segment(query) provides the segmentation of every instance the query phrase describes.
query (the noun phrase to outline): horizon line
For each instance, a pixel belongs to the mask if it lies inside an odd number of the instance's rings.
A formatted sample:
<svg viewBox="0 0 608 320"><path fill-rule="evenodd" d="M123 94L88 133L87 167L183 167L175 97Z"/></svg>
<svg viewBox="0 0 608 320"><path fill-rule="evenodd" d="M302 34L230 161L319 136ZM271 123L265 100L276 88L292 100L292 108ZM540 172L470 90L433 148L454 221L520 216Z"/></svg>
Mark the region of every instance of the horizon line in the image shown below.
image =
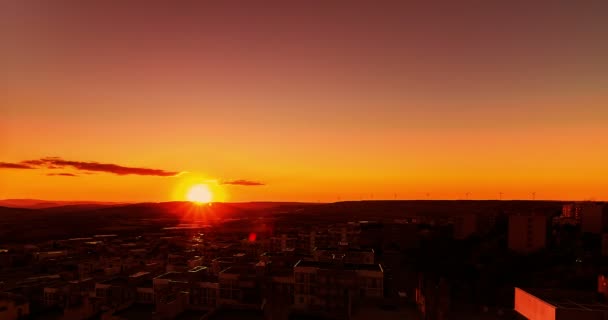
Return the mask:
<svg viewBox="0 0 608 320"><path fill-rule="evenodd" d="M579 200L557 199L498 199L494 198L480 199L451 199L443 198L433 199L412 198L408 199L354 199L350 200L346 199L337 201L313 201L291 200L257 200L235 201L211 201L208 203L295 203L326 204L350 202L387 202L410 201L496 201L505 201L503 202L516 201L543 202L608 202L608 199L585 199ZM53 200L29 198L6 198L4 199L0 199L0 202L9 201L30 201L53 202L64 202L96 204L114 204L118 205L125 204L161 203L180 202L193 202L186 200L172 200L156 201L152 200L134 201L117 201L95 200Z"/></svg>

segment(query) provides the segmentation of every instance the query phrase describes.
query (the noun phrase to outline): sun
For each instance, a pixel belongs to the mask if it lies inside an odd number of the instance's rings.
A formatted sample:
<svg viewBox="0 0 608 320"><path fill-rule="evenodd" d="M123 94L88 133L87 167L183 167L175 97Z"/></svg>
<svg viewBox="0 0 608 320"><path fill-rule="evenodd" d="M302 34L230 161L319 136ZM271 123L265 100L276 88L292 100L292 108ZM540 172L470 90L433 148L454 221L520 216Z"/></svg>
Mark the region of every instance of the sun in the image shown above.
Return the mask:
<svg viewBox="0 0 608 320"><path fill-rule="evenodd" d="M212 201L213 197L213 194L208 186L204 184L198 184L192 186L188 191L186 197L187 200L198 204L208 203Z"/></svg>
<svg viewBox="0 0 608 320"><path fill-rule="evenodd" d="M194 173L185 173L176 180L173 189L171 198L175 201L188 201L196 204L225 202L228 198L228 194L219 181L202 174Z"/></svg>

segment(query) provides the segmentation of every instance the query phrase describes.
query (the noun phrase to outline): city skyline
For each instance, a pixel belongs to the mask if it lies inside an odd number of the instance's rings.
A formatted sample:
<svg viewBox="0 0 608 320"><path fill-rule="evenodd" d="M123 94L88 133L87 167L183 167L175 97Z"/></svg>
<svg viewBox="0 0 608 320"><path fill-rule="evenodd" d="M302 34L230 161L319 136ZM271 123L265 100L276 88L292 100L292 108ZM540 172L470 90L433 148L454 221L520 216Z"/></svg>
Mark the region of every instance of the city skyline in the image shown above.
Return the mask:
<svg viewBox="0 0 608 320"><path fill-rule="evenodd" d="M201 183L213 189L214 201L288 201L325 202L368 199L493 199L608 200L608 125L608 62L606 4L445 4L441 5L320 3L315 7L281 2L267 8L249 3L173 5L92 2L51 5L36 2L0 4L0 18L8 27L0 29L2 58L6 65L0 79L3 90L0 106L0 198L32 198L52 200L155 201L187 200L188 190Z"/></svg>

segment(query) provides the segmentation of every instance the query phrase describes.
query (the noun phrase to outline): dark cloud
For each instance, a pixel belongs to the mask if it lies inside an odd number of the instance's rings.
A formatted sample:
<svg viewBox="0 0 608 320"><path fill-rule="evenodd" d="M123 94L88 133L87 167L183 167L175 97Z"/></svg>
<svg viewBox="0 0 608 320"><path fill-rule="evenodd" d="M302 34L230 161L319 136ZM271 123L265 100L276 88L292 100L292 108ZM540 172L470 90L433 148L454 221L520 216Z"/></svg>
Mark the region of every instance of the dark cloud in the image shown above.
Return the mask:
<svg viewBox="0 0 608 320"><path fill-rule="evenodd" d="M60 158L44 158L40 160L44 160L46 166L67 167L71 167L78 170L113 173L119 175L138 175L161 176L175 176L180 172L175 172L158 169L135 167L128 167L115 164L92 162L86 162L65 160Z"/></svg>
<svg viewBox="0 0 608 320"><path fill-rule="evenodd" d="M231 185L250 186L263 186L266 184L258 181L242 180L233 180L231 181L226 181L222 182L222 184L227 185Z"/></svg>
<svg viewBox="0 0 608 320"><path fill-rule="evenodd" d="M49 176L62 176L77 177L78 175L70 173L50 173L46 175Z"/></svg>
<svg viewBox="0 0 608 320"><path fill-rule="evenodd" d="M45 164L45 161L41 160L25 160L20 162L20 164L22 164L35 167L41 166Z"/></svg>
<svg viewBox="0 0 608 320"><path fill-rule="evenodd" d="M57 157L48 157L39 159L21 161L20 163L0 163L0 168L25 169L33 169L37 168L56 169L71 168L84 171L93 172L104 172L119 175L134 175L157 176L174 176L180 173L179 172L167 171L160 169L156 169L137 167L128 167L110 163L88 162L67 160Z"/></svg>
<svg viewBox="0 0 608 320"><path fill-rule="evenodd" d="M15 169L35 169L35 167L27 164L21 163L14 163L0 162L0 168Z"/></svg>

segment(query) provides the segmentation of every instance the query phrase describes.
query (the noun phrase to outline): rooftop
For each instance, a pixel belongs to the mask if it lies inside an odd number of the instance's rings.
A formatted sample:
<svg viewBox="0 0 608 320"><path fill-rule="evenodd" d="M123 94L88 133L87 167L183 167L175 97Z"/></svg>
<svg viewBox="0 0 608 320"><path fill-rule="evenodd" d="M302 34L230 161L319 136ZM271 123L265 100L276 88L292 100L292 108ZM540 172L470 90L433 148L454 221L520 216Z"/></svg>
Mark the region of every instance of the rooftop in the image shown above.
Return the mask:
<svg viewBox="0 0 608 320"><path fill-rule="evenodd" d="M374 253L374 250L371 248L354 248L350 247L346 248L332 247L316 247L315 250L318 251L338 251L357 252L363 252Z"/></svg>
<svg viewBox="0 0 608 320"><path fill-rule="evenodd" d="M15 303L17 305L21 305L27 303L27 299L23 296L16 294L5 292L0 292L0 301L11 301Z"/></svg>
<svg viewBox="0 0 608 320"><path fill-rule="evenodd" d="M206 267L196 268L192 269L187 272L168 272L164 274L158 276L154 279L164 279L176 282L188 282L189 280L193 280L201 282L217 282L217 277L210 275L205 272L198 273L198 271L205 271ZM194 275L196 277L191 277Z"/></svg>
<svg viewBox="0 0 608 320"><path fill-rule="evenodd" d="M129 278L139 278L143 276L151 274L149 272L145 272L141 271L143 272L138 272L129 276Z"/></svg>
<svg viewBox="0 0 608 320"><path fill-rule="evenodd" d="M187 271L190 273L194 273L208 270L209 269L205 266L197 266Z"/></svg>
<svg viewBox="0 0 608 320"><path fill-rule="evenodd" d="M103 284L114 286L124 286L128 285L128 281L126 279L122 278L113 278L100 282Z"/></svg>
<svg viewBox="0 0 608 320"><path fill-rule="evenodd" d="M147 305L135 304L131 306L118 312L114 313L114 316L118 316L122 319L142 319L151 318L155 310L153 305Z"/></svg>
<svg viewBox="0 0 608 320"><path fill-rule="evenodd" d="M571 309L591 311L599 311L608 312L608 302L599 300L598 295L594 292L577 291L554 289L519 289L530 294L560 309Z"/></svg>
<svg viewBox="0 0 608 320"><path fill-rule="evenodd" d="M167 273L157 276L156 279L165 279L175 281L183 281L187 280L187 276L185 273L179 272L167 272Z"/></svg>
<svg viewBox="0 0 608 320"><path fill-rule="evenodd" d="M263 311L257 310L246 310L224 309L220 309L208 318L210 320L245 320L249 319L254 320L260 320L264 319Z"/></svg>
<svg viewBox="0 0 608 320"><path fill-rule="evenodd" d="M203 316L208 313L207 311L197 310L188 310L177 316L176 320L197 320L202 319Z"/></svg>
<svg viewBox="0 0 608 320"><path fill-rule="evenodd" d="M83 237L81 238L72 238L66 240L68 241L90 241L94 239L90 237Z"/></svg>
<svg viewBox="0 0 608 320"><path fill-rule="evenodd" d="M254 265L240 265L236 266L232 266L227 268L220 272L223 274L228 274L247 275L255 275L256 273L256 269L255 271Z"/></svg>
<svg viewBox="0 0 608 320"><path fill-rule="evenodd" d="M334 262L326 261L315 261L301 260L293 267L312 267L322 269L333 269L342 268L346 270L361 270L374 271L385 272L380 264L355 264L345 263L343 264Z"/></svg>

